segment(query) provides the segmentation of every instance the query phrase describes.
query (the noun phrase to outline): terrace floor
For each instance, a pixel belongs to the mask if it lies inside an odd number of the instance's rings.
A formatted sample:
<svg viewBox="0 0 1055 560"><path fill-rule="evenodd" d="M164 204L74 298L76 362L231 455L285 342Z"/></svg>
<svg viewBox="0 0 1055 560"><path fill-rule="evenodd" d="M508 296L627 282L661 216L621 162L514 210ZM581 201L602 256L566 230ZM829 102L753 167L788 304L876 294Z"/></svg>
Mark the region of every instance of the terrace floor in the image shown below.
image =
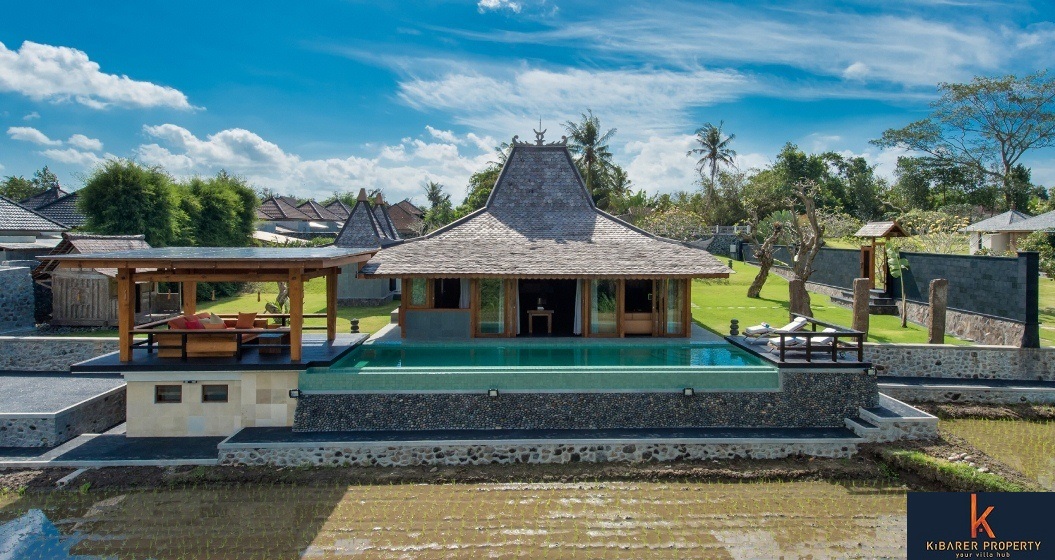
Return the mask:
<svg viewBox="0 0 1055 560"><path fill-rule="evenodd" d="M336 361L367 339L367 334L341 334L333 341L328 341L324 335L305 335L302 340L302 358L298 363L291 362L288 351L278 354L261 354L255 344L245 344L242 358L228 357L189 358L185 360L178 358L161 358L155 353L148 354L145 347L136 347L131 362L120 362L117 351L70 366L73 373L104 372L161 371L192 369L197 371L302 370L311 367L325 367Z"/></svg>
<svg viewBox="0 0 1055 560"><path fill-rule="evenodd" d="M732 344L761 358L770 364L782 368L870 368L872 363L858 361L856 347L837 351L837 361L832 362L830 350L814 351L809 357L804 349L794 348L787 348L784 361L780 360L778 352L772 351L767 345L749 344L744 336L729 336L724 339Z"/></svg>

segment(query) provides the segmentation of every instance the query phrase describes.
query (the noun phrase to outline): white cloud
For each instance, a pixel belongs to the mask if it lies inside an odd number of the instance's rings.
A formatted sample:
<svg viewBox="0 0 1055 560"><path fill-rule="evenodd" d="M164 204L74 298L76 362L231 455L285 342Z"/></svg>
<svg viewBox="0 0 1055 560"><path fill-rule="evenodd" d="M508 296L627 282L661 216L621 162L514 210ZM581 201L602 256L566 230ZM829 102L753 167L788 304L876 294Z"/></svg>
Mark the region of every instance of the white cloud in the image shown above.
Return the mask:
<svg viewBox="0 0 1055 560"><path fill-rule="evenodd" d="M104 156L99 156L89 151L85 151L74 148L68 148L66 149L49 149L41 152L44 156L63 163L88 167L96 165L101 163L110 157L114 157L111 153Z"/></svg>
<svg viewBox="0 0 1055 560"><path fill-rule="evenodd" d="M448 130L440 130L426 124L425 129L430 135L437 139L447 143L459 143L461 142L453 132Z"/></svg>
<svg viewBox="0 0 1055 560"><path fill-rule="evenodd" d="M31 142L39 145L50 146L58 146L62 144L62 140L53 140L36 128L30 127L11 127L6 131L10 137L15 140Z"/></svg>
<svg viewBox="0 0 1055 560"><path fill-rule="evenodd" d="M863 79L867 77L869 73L869 67L865 64L861 62L854 62L841 72L843 77L849 79Z"/></svg>
<svg viewBox="0 0 1055 560"><path fill-rule="evenodd" d="M38 101L47 100L57 102L73 101L88 107L99 109L114 105L130 107L166 107L185 110L193 109L185 94L171 87L158 85L150 82L133 80L127 76L103 73L98 63L91 61L85 52L69 47L47 45L25 41L18 51L9 50L0 42L0 91L16 92Z"/></svg>
<svg viewBox="0 0 1055 560"><path fill-rule="evenodd" d="M40 118L40 114L37 112L33 111L23 116L23 121L28 121Z"/></svg>
<svg viewBox="0 0 1055 560"><path fill-rule="evenodd" d="M227 129L201 139L185 128L172 124L144 127L144 132L159 141L139 146L135 151L137 158L144 163L161 165L170 172L179 176L214 173L221 169L244 176L255 185L301 196L322 198L335 191L353 191L359 188L381 188L390 200L422 196L421 184L426 178L443 183L457 204L464 196L469 176L484 167L492 157L490 149L484 150L471 138L454 135L451 142L432 142L422 138L406 138L396 145L375 146L373 155L306 159L290 152L248 130Z"/></svg>
<svg viewBox="0 0 1055 560"><path fill-rule="evenodd" d="M99 139L91 138L81 134L74 134L68 139L67 143L80 149L92 152L97 152L103 150L103 144Z"/></svg>
<svg viewBox="0 0 1055 560"><path fill-rule="evenodd" d="M520 13L522 9L522 5L518 2L513 0L479 0L477 6L480 13L484 13L488 11L508 10L516 13Z"/></svg>

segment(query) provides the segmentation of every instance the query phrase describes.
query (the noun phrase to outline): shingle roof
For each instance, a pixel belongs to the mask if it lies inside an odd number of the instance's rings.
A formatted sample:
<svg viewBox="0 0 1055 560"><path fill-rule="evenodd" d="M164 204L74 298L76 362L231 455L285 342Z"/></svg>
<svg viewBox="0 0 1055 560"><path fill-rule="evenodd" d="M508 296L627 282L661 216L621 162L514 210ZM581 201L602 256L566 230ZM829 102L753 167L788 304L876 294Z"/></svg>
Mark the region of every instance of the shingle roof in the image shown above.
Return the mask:
<svg viewBox="0 0 1055 560"><path fill-rule="evenodd" d="M423 214L420 210L408 201L403 201L388 208L388 212L391 219L396 230L406 235L416 235L420 233L420 226Z"/></svg>
<svg viewBox="0 0 1055 560"><path fill-rule="evenodd" d="M1016 210L1010 210L1002 213L969 225L962 230L966 232L990 232L1005 231L1005 228L1032 217Z"/></svg>
<svg viewBox="0 0 1055 560"><path fill-rule="evenodd" d="M386 206L379 195L378 198L372 209L376 221L388 237L393 240L399 240L400 237L394 224L388 212L387 204Z"/></svg>
<svg viewBox="0 0 1055 560"><path fill-rule="evenodd" d="M341 219L337 215L315 201L313 200L309 200L296 208L314 220L333 221L340 221Z"/></svg>
<svg viewBox="0 0 1055 560"><path fill-rule="evenodd" d="M438 276L455 277L478 276L563 277L601 276L618 277L726 277L732 271L706 251L645 232L596 209L565 145L530 145L515 143L485 207L456 222L420 238L413 239L380 250L362 269L365 274L377 276Z"/></svg>
<svg viewBox="0 0 1055 560"><path fill-rule="evenodd" d="M379 222L369 202L366 198L365 192L361 192L359 199L351 211L336 239L334 245L338 247L378 248L395 242L399 239L391 236Z"/></svg>
<svg viewBox="0 0 1055 560"><path fill-rule="evenodd" d="M18 203L32 210L36 210L45 205L53 202L69 194L57 186L46 189L44 192L25 198Z"/></svg>
<svg viewBox="0 0 1055 560"><path fill-rule="evenodd" d="M281 198L271 197L262 202L257 211L258 218L264 220L309 220L313 219L302 211L291 205Z"/></svg>
<svg viewBox="0 0 1055 560"><path fill-rule="evenodd" d="M895 222L869 222L860 228L854 235L856 237L864 237L868 238L875 237L907 237L906 232Z"/></svg>
<svg viewBox="0 0 1055 560"><path fill-rule="evenodd" d="M145 240L145 235L107 235L80 233L63 233L61 242L48 253L48 255L103 253L144 249L152 248ZM50 274L58 264L58 261L50 260L44 260L33 272L34 277L38 279L45 275ZM117 269L100 268L95 271L110 277L116 277Z"/></svg>
<svg viewBox="0 0 1055 560"><path fill-rule="evenodd" d="M1017 222L1002 229L993 231L1029 232L1038 231L1055 231L1055 210Z"/></svg>
<svg viewBox="0 0 1055 560"><path fill-rule="evenodd" d="M69 228L64 225L47 218L5 197L0 196L0 231L63 231Z"/></svg>
<svg viewBox="0 0 1055 560"><path fill-rule="evenodd" d="M336 200L325 207L329 211L338 216L340 220L345 220L349 216L351 209L349 206L340 200Z"/></svg>
<svg viewBox="0 0 1055 560"><path fill-rule="evenodd" d="M36 212L50 219L66 225L70 227L78 227L82 226L87 222L87 218L80 210L77 205L78 199L78 193L74 192L66 195L58 199L37 208Z"/></svg>
<svg viewBox="0 0 1055 560"><path fill-rule="evenodd" d="M392 206L397 207L409 214L414 216L421 217L424 215L424 211L416 206L407 199Z"/></svg>

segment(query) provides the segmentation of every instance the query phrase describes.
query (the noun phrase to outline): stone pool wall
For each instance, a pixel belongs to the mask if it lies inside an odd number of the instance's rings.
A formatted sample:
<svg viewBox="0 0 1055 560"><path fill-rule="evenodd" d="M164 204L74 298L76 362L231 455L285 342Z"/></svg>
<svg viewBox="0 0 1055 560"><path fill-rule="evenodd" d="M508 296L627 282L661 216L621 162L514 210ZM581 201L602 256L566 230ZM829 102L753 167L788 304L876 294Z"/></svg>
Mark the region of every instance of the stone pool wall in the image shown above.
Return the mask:
<svg viewBox="0 0 1055 560"><path fill-rule="evenodd" d="M0 447L52 447L63 443L83 433L101 433L125 420L126 398L125 387L121 386L89 400L57 413L28 413L0 415Z"/></svg>
<svg viewBox="0 0 1055 560"><path fill-rule="evenodd" d="M0 370L17 371L69 371L70 365L118 350L118 337L57 337L35 336L0 336Z"/></svg>
<svg viewBox="0 0 1055 560"><path fill-rule="evenodd" d="M678 392L569 393L565 392L502 393L496 398L489 398L484 390L479 393L302 393L297 403L293 431L464 429L571 429L701 427L824 427L843 426L845 418L857 415L858 408L875 406L878 401L877 379L863 370L815 370L798 369L781 371L782 387L779 391L711 392L699 391L690 398Z"/></svg>
<svg viewBox="0 0 1055 560"><path fill-rule="evenodd" d="M929 386L883 384L880 389L885 394L903 401L917 403L966 403L989 404L1055 404L1055 390L1047 389L998 387L943 386L939 385Z"/></svg>
<svg viewBox="0 0 1055 560"><path fill-rule="evenodd" d="M542 443L411 445L413 446L328 444L282 447L220 444L219 459L221 465L324 466L381 466L476 465L525 463L542 464L584 462L661 462L683 460L729 459L735 458L774 459L798 455L837 458L847 458L857 453L857 444L851 441L803 442L786 441L771 442L713 443L632 443L604 444Z"/></svg>
<svg viewBox="0 0 1055 560"><path fill-rule="evenodd" d="M1024 380L1035 381L1055 381L1055 348L1021 348L1002 346L965 346L910 344L866 344L864 352L865 360L873 363L879 375L888 376L940 378Z"/></svg>

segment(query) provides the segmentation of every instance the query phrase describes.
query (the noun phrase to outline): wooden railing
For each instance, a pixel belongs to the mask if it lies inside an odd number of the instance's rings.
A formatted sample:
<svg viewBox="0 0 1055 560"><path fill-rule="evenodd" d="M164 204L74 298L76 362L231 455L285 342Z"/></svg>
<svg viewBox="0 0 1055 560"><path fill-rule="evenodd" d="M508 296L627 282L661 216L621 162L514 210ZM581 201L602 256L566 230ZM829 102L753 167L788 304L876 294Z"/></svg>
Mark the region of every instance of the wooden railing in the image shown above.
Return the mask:
<svg viewBox="0 0 1055 560"><path fill-rule="evenodd" d="M786 361L786 351L789 349L786 343L788 338L802 338L806 341L804 345L797 345L789 348L793 351L804 347L806 361L811 363L814 351L830 351L831 362L838 362L838 351L843 350L856 350L857 356L857 362L863 362L863 345L866 333L823 321L793 312L790 316L806 319L812 330L785 331L779 330L769 334L778 337L779 359L782 363ZM830 337L830 343L819 345L814 345L812 340ZM836 330L833 332L817 332L817 325ZM840 343L840 339L852 339L853 344Z"/></svg>
<svg viewBox="0 0 1055 560"><path fill-rule="evenodd" d="M286 335L287 339L291 330L288 324L291 314L274 314L264 313L256 315L255 319L274 319L279 326L268 328L264 327L211 329L171 329L168 325L169 318L136 325L132 330L132 335L146 335L146 339L135 340L131 345L133 349L144 346L148 354L152 354L155 348L180 348L182 360L188 360L188 341L190 336L234 336L236 345L235 358L241 359L244 345L266 335ZM155 340L156 335L180 335L180 345L163 345ZM287 343L269 343L269 348L290 348L291 344ZM304 325L302 330L326 330L326 326L310 326ZM325 318L326 314L303 314L303 319L314 318ZM216 314L222 319L238 319L238 314Z"/></svg>

